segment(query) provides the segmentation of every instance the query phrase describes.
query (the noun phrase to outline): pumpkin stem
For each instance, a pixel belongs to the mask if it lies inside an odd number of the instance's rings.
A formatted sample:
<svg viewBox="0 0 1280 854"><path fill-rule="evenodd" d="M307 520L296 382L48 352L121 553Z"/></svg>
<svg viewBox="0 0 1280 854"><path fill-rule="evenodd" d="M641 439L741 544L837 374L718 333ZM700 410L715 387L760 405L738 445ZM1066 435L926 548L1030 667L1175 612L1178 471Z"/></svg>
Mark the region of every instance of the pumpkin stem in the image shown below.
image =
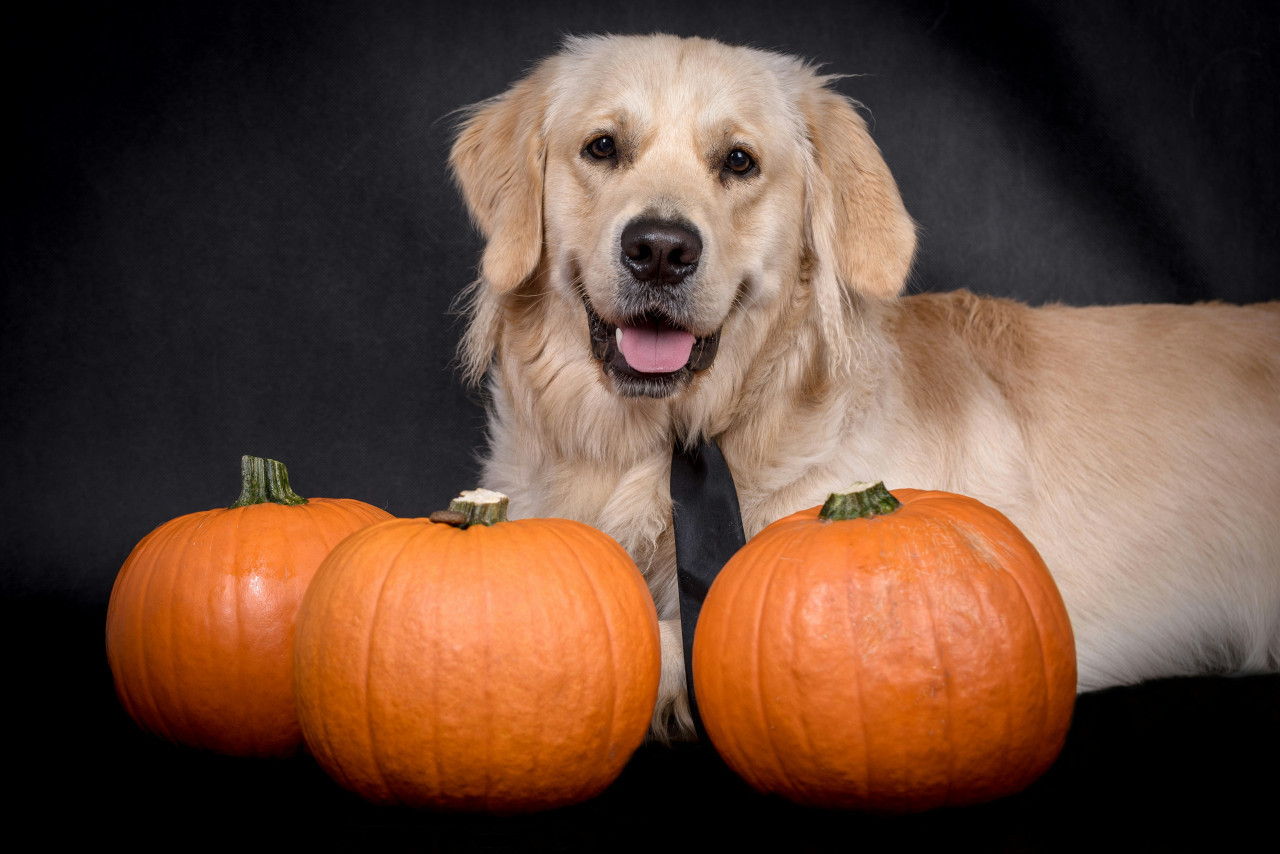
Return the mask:
<svg viewBox="0 0 1280 854"><path fill-rule="evenodd" d="M256 504L273 503L290 506L308 503L307 499L295 494L290 485L287 470L284 464L278 461L246 455L242 459L242 490L240 496L230 507L232 509Z"/></svg>
<svg viewBox="0 0 1280 854"><path fill-rule="evenodd" d="M865 518L892 513L902 505L885 487L882 482L857 482L841 492L830 494L819 513L819 518L828 521L841 521L859 518Z"/></svg>
<svg viewBox="0 0 1280 854"><path fill-rule="evenodd" d="M478 524L486 526L508 521L507 513L509 501L508 497L501 493L481 488L462 492L457 498L452 500L447 511L439 511L431 515L432 521L442 522L464 528L469 526Z"/></svg>

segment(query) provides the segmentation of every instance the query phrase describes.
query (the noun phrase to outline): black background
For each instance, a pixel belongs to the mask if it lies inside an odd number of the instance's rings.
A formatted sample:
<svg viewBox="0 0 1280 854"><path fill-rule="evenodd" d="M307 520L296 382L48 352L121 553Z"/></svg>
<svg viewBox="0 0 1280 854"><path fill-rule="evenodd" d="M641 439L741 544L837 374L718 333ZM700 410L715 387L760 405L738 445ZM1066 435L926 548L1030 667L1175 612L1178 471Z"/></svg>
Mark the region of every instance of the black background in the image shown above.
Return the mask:
<svg viewBox="0 0 1280 854"><path fill-rule="evenodd" d="M139 731L115 704L101 634L111 582L132 545L163 520L234 500L241 453L285 460L302 495L359 498L401 515L423 515L474 483L484 421L478 395L460 386L451 359L460 330L450 302L473 275L480 244L444 171L455 109L498 92L569 33L673 31L797 53L850 76L838 88L861 101L923 237L911 290L969 289L1036 302L1249 301L1280 296L1280 121L1280 11L1275 3L958 2L503 3L332 2L47 4L7 16L2 35L8 133L4 147L0 453L5 710L11 818L54 839L84 833L158 840L174 824L208 836L252 826L358 844L383 835L444 850L694 847L677 829L688 818L698 843L786 849L955 843L994 851L1163 846L1211 836L1225 843L1254 830L1274 839L1280 743L1280 680L1273 678L1171 680L1083 697L1061 761L1027 793L984 807L895 820L803 810L750 794L704 751L644 747L615 786L588 805L507 821L373 808L339 789L309 761L235 761L162 745Z"/></svg>

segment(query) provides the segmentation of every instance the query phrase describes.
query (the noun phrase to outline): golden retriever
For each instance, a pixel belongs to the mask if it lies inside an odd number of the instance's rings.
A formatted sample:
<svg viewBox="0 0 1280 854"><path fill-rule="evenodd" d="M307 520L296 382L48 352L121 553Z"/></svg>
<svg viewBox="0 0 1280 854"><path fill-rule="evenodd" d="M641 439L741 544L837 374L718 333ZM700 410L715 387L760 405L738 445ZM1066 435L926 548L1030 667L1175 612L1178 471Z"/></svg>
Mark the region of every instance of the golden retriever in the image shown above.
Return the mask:
<svg viewBox="0 0 1280 854"><path fill-rule="evenodd" d="M452 151L450 167L485 242L478 281L466 293L468 324L459 352L469 380L487 379L490 419L483 485L509 494L515 515L574 517L608 532L629 550L648 580L663 625L664 677L653 729L656 738L689 737L692 729L684 688L669 478L673 444L714 436L733 472L747 536L781 516L820 503L829 492L858 480L966 493L1003 511L1034 541L1054 574L1074 623L1081 691L1179 674L1272 671L1280 667L1280 304L1037 308L966 292L900 297L912 261L916 232L892 177L853 104L798 58L701 39L654 36L573 38L504 93L468 109Z"/></svg>

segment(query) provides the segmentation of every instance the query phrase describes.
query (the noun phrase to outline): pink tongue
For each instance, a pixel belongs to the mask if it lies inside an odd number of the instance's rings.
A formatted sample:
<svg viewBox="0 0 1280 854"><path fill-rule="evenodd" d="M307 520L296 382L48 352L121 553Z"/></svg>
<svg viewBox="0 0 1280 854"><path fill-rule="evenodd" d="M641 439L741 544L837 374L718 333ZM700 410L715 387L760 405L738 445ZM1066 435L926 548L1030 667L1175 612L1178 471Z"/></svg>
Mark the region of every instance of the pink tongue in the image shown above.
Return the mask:
<svg viewBox="0 0 1280 854"><path fill-rule="evenodd" d="M625 326L619 327L622 333L618 346L631 368L642 373L669 373L679 370L688 362L695 339L693 334L660 324L647 324L641 327Z"/></svg>

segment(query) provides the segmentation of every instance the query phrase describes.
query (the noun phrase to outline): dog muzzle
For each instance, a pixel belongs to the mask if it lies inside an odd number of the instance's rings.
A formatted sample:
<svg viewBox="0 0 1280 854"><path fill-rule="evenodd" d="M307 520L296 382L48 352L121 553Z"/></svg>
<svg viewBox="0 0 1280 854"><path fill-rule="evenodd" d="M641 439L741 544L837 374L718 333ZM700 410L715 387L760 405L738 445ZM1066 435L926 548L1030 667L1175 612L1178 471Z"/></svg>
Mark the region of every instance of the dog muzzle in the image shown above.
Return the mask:
<svg viewBox="0 0 1280 854"><path fill-rule="evenodd" d="M605 371L614 381L619 392L626 396L666 397L683 388L697 372L704 371L712 365L718 349L720 330L708 336L697 337L660 314L652 313L616 325L602 319L584 299L590 330L592 356L601 362Z"/></svg>

